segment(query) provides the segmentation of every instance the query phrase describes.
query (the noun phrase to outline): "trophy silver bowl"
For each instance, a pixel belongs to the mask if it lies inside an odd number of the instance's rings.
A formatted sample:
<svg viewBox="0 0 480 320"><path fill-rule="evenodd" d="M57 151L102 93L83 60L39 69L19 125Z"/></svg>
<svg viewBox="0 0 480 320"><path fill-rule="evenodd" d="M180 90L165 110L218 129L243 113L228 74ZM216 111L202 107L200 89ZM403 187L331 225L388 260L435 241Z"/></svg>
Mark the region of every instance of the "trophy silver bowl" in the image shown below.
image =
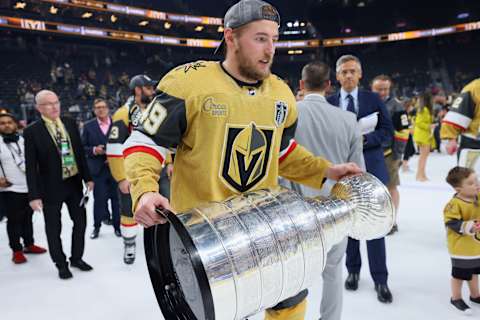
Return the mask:
<svg viewBox="0 0 480 320"><path fill-rule="evenodd" d="M333 188L328 198L303 198L296 192L279 187L254 191L232 197L222 202L212 202L181 213L163 212L169 222L145 230L145 250L149 272L158 303L166 319L205 320L240 320L273 306L309 287L319 279L326 262L327 254L331 247L347 236L360 240L368 240L383 237L391 228L395 220L395 212L391 198L385 186L374 175L366 174L341 179Z"/></svg>

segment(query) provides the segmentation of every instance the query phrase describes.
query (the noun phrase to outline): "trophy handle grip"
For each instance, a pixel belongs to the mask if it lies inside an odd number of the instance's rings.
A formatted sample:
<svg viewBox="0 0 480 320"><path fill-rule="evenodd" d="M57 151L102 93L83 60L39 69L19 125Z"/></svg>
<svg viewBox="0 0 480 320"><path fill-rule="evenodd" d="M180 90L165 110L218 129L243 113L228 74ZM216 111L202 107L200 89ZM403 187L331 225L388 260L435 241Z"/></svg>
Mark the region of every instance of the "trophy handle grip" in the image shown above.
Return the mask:
<svg viewBox="0 0 480 320"><path fill-rule="evenodd" d="M176 214L167 209L161 207L157 207L155 211L156 213L160 215L166 219L170 222L170 216L174 215Z"/></svg>

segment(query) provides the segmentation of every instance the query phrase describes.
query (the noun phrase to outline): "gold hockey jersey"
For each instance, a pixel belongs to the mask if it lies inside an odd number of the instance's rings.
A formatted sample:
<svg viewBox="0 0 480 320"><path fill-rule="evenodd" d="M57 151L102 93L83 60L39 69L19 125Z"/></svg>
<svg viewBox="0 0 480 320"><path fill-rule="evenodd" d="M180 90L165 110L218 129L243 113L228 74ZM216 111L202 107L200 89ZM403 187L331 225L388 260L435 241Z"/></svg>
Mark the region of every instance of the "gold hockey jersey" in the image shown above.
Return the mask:
<svg viewBox="0 0 480 320"><path fill-rule="evenodd" d="M141 116L141 108L135 102L133 96L128 99L126 103L116 111L112 117L112 126L110 130L106 151L108 162L112 175L117 182L124 180L126 177L124 166L123 149L123 145L124 143L130 135L132 128L138 124Z"/></svg>
<svg viewBox="0 0 480 320"><path fill-rule="evenodd" d="M447 228L447 239L449 252L453 259L468 260L472 263L477 264L469 267L480 267L480 232L474 233L470 233L470 229L475 221L480 221L480 206L472 202L468 202L457 197L453 197L446 206L444 210L444 221Z"/></svg>
<svg viewBox="0 0 480 320"><path fill-rule="evenodd" d="M449 111L445 116L442 122L441 131L441 139L456 139L460 133L474 139L480 139L480 78L471 82L463 88L462 92L459 97L456 98Z"/></svg>
<svg viewBox="0 0 480 320"><path fill-rule="evenodd" d="M279 174L288 179L320 189L324 181L325 172L330 163L322 158L316 158L293 140L297 121L297 111L294 97L288 86L278 77L271 75L256 86L240 83L228 74L218 62L199 61L174 68L159 82L157 95L142 116L141 125L135 129L126 144L124 152L127 177L131 183L131 191L134 208L140 196L145 192L158 191L158 177L167 149L176 149L172 182L171 205L177 211L183 211L207 201L220 201L232 195L258 189L276 186Z"/></svg>

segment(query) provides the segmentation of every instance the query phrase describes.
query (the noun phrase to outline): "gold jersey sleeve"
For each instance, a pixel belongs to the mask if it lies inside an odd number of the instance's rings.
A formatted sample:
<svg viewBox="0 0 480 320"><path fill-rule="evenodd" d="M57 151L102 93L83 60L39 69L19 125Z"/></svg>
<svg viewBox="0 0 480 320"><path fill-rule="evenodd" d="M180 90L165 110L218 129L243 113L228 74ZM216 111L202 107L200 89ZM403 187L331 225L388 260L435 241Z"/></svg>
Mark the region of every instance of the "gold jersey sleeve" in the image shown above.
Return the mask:
<svg viewBox="0 0 480 320"><path fill-rule="evenodd" d="M456 139L460 133L467 135L471 138L480 139L480 78L471 82L464 87L460 95L456 98L447 114L442 121L442 125L440 133L442 139Z"/></svg>
<svg viewBox="0 0 480 320"><path fill-rule="evenodd" d="M232 195L254 190L276 186L279 173L295 181L320 188L329 162L313 155L295 143L294 139L297 117L295 99L287 85L275 75L271 75L256 86L237 83L222 67L219 62L199 61L174 68L158 84L158 94L144 113L140 124L129 139L125 150L127 175L132 184L131 190L134 207L143 193L158 190L157 178L165 159L166 149L175 149L175 161L171 187L171 204L176 211L183 211L208 201L221 201Z"/></svg>

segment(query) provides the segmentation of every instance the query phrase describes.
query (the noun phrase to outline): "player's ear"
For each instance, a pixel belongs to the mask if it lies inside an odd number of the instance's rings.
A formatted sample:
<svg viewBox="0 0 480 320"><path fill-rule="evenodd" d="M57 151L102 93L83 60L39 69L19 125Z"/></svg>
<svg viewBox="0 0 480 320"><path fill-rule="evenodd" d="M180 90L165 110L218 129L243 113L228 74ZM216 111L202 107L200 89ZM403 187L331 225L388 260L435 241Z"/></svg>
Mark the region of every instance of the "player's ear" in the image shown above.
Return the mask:
<svg viewBox="0 0 480 320"><path fill-rule="evenodd" d="M305 89L305 85L304 80L300 79L302 80L299 80L299 88L300 90L304 90Z"/></svg>
<svg viewBox="0 0 480 320"><path fill-rule="evenodd" d="M224 37L225 45L231 47L233 46L234 40L234 36L233 29L231 28L225 28L224 33Z"/></svg>

